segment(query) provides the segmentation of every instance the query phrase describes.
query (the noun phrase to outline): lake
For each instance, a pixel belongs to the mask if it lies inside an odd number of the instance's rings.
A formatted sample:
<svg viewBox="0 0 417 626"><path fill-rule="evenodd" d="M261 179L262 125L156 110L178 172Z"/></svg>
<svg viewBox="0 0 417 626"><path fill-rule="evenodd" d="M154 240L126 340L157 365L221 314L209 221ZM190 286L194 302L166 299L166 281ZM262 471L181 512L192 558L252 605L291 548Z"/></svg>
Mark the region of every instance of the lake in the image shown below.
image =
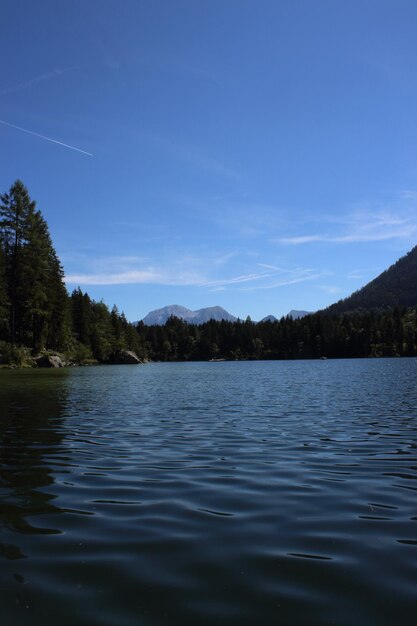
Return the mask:
<svg viewBox="0 0 417 626"><path fill-rule="evenodd" d="M0 371L0 614L2 626L58 624L134 626L185 625L414 626L417 622L417 359L383 359L378 360L188 363L158 363L141 366L110 366L56 370Z"/></svg>

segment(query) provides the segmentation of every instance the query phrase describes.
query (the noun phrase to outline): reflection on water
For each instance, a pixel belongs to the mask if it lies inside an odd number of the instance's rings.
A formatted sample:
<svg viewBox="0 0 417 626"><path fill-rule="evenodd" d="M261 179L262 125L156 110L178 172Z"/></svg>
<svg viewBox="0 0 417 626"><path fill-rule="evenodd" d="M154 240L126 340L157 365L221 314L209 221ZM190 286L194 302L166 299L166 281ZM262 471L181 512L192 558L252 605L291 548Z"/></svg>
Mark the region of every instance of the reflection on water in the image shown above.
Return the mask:
<svg viewBox="0 0 417 626"><path fill-rule="evenodd" d="M0 476L1 503L0 510L0 528L3 535L12 530L14 539L20 534L39 534L60 532L31 523L38 514L59 513L60 509L53 505L53 498L44 488L53 483L54 479L50 463L51 455L59 453L59 447L62 441L61 429L63 408L66 402L67 395L65 387L66 372L52 372L47 376L40 377L31 371L14 372L12 376L3 376L1 382L0 457L1 461ZM0 555L13 559L26 557L20 546L1 543Z"/></svg>
<svg viewBox="0 0 417 626"><path fill-rule="evenodd" d="M406 360L165 364L49 371L0 371L0 601L2 626L47 623L96 625L227 624L377 626L417 624L415 591L417 582L417 360Z"/></svg>

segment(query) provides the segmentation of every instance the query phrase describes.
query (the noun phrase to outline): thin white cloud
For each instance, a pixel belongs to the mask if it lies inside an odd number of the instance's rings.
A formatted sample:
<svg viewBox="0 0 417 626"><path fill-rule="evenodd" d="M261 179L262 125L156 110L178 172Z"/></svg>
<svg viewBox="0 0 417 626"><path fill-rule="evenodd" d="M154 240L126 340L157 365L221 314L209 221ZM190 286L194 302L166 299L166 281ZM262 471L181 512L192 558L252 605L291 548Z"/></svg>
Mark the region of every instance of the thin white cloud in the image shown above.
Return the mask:
<svg viewBox="0 0 417 626"><path fill-rule="evenodd" d="M285 271L280 267L276 267L278 266L262 263L258 263L259 266L267 269L272 270L276 272L280 272Z"/></svg>
<svg viewBox="0 0 417 626"><path fill-rule="evenodd" d="M399 194L399 198L388 207L378 210L370 209L353 212L346 216L326 220L328 224L332 223L332 232L311 233L282 237L273 240L274 242L289 245L299 245L316 242L323 243L337 243L341 244L375 242L385 241L397 239L405 239L412 240L417 237L417 225L415 196L413 192L408 191ZM335 232L333 231L337 224Z"/></svg>
<svg viewBox="0 0 417 626"><path fill-rule="evenodd" d="M273 275L273 273L262 272L260 273L254 273L243 275L238 276L231 278L209 281L202 284L203 288L205 286L213 287L217 286L234 285L242 283L254 281L258 281L264 279Z"/></svg>
<svg viewBox="0 0 417 626"><path fill-rule="evenodd" d="M296 268L286 269L264 264L257 264L260 266L265 267L270 269L270 271L264 271L247 274L225 279L209 281L203 285L213 288L217 288L234 287L240 291L251 291L278 288L307 281L318 279L328 274L328 272L315 270L308 268ZM253 283L249 286L241 286L247 283ZM280 277L277 281L278 276Z"/></svg>
<svg viewBox="0 0 417 626"><path fill-rule="evenodd" d="M328 273L326 272L316 272L312 270L307 269L305 270L298 270L288 271L287 277L282 279L278 281L267 282L263 284L257 286L245 288L241 289L241 291L252 291L260 289L262 290L279 288L317 279L321 278Z"/></svg>
<svg viewBox="0 0 417 626"><path fill-rule="evenodd" d="M99 258L90 260L91 266L96 272L105 272L109 271L115 273L123 273L128 269L150 263L151 259L149 257L133 255L120 255L118 256L115 255L111 256L107 256L104 258ZM85 260L85 256L80 258Z"/></svg>
<svg viewBox="0 0 417 626"><path fill-rule="evenodd" d="M350 272L349 272L347 276L347 279L351 280L355 280L364 279L364 276L363 271L359 270L354 270Z"/></svg>
<svg viewBox="0 0 417 626"><path fill-rule="evenodd" d="M201 284L201 277L192 273L181 272L177 273L149 268L144 270L134 270L116 273L78 274L71 274L65 277L66 284L83 285L111 285L134 284L148 284L161 285L184 286L196 286Z"/></svg>
<svg viewBox="0 0 417 626"><path fill-rule="evenodd" d="M49 72L38 75L26 81L4 88L0 90L0 95L4 95L22 90L32 86L32 85L52 79L74 70L78 66L69 66L71 67L60 69L55 69Z"/></svg>
<svg viewBox="0 0 417 626"><path fill-rule="evenodd" d="M345 290L337 286L329 285L320 285L319 288L323 291L329 294L333 295L337 295L343 293Z"/></svg>
<svg viewBox="0 0 417 626"><path fill-rule="evenodd" d="M270 274L254 274L244 275L226 279L214 280L208 280L203 276L197 273L191 272L152 268L141 270L133 270L116 273L107 273L71 274L65 277L68 284L92 285L138 284L151 284L185 286L193 286L214 288L221 287L228 285L234 285L267 277Z"/></svg>
<svg viewBox="0 0 417 626"><path fill-rule="evenodd" d="M126 272L111 274L71 274L65 277L66 284L87 285L107 285L130 284L157 283L161 277L158 274L151 271L129 271L131 272Z"/></svg>
<svg viewBox="0 0 417 626"><path fill-rule="evenodd" d="M408 229L407 232L398 232L374 233L362 234L358 233L341 236L335 236L326 234L320 235L282 238L278 240L281 243L291 245L298 245L311 242L343 243L355 243L390 240L397 238L409 238L412 234ZM417 228L412 231L417 233Z"/></svg>
<svg viewBox="0 0 417 626"><path fill-rule="evenodd" d="M186 286L199 286L207 281L207 266L216 267L211 258L204 258L189 254L174 257L168 253L164 257L157 260L136 255L104 256L96 256L92 258L82 254L75 261L77 271L71 272L65 277L68 284L91 285L144 284Z"/></svg>
<svg viewBox="0 0 417 626"><path fill-rule="evenodd" d="M275 240L280 243L287 244L296 245L318 241L329 240L322 235L306 235L308 236L303 236L285 237Z"/></svg>
<svg viewBox="0 0 417 626"><path fill-rule="evenodd" d="M104 258L93 261L87 261L92 271L71 273L66 276L67 285L102 285L147 284L192 287L203 289L222 291L229 289L241 291L244 285L250 285L250 287L242 290L271 289L321 277L325 273L306 268L297 268L285 269L265 264L266 269L235 275L231 275L224 277L215 277L221 267L225 271L223 265L231 256L226 254L222 259L222 263L217 263L215 258L199 258L189 255L170 263L169 260L159 264L151 264L137 257Z"/></svg>
<svg viewBox="0 0 417 626"><path fill-rule="evenodd" d="M0 123L4 125L26 133L45 140L53 143L84 154L92 157L93 154L82 149L76 147L54 139L24 128L18 126L8 122L1 120L0 119Z"/></svg>

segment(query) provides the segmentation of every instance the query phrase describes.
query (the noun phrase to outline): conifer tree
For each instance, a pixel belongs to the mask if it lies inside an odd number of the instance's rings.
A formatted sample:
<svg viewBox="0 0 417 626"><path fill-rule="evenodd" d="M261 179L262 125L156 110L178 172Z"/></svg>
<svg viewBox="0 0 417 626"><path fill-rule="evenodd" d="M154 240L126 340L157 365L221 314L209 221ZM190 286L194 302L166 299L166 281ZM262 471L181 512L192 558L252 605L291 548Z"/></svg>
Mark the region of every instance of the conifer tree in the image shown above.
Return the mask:
<svg viewBox="0 0 417 626"><path fill-rule="evenodd" d="M7 298L9 303L9 337L12 344L25 344L37 351L55 342L55 347L64 340L65 313L67 296L63 280L63 272L52 243L47 224L22 182L17 180L12 186L9 192L0 196L0 229L5 265Z"/></svg>
<svg viewBox="0 0 417 626"><path fill-rule="evenodd" d="M71 293L71 308L72 326L75 337L77 341L90 347L92 331L92 321L91 300L88 295L83 293L79 287Z"/></svg>
<svg viewBox="0 0 417 626"><path fill-rule="evenodd" d="M7 290L6 261L6 256L5 256L3 243L0 237L0 340L8 341L9 335L9 304Z"/></svg>
<svg viewBox="0 0 417 626"><path fill-rule="evenodd" d="M20 342L23 311L22 291L19 287L24 273L22 254L24 246L27 242L28 225L35 211L35 202L30 200L28 192L22 182L17 180L10 189L9 193L3 194L0 198L0 224L6 259L6 270L8 281L8 295L10 303L10 339L12 344Z"/></svg>

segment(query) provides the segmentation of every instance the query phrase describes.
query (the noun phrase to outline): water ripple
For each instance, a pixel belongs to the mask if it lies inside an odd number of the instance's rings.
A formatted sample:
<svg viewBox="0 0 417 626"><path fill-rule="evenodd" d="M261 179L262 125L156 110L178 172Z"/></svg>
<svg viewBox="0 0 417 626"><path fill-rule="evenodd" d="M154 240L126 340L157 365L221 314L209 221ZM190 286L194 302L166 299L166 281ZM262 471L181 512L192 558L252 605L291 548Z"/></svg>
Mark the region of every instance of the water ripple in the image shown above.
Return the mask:
<svg viewBox="0 0 417 626"><path fill-rule="evenodd" d="M416 536L417 421L416 360L385 360L237 363L153 364L145 367L102 367L50 372L0 372L0 406L7 409L0 419L0 544L2 625L47 624L90 626L236 625L367 626L413 626L417 621L415 591L417 583Z"/></svg>

